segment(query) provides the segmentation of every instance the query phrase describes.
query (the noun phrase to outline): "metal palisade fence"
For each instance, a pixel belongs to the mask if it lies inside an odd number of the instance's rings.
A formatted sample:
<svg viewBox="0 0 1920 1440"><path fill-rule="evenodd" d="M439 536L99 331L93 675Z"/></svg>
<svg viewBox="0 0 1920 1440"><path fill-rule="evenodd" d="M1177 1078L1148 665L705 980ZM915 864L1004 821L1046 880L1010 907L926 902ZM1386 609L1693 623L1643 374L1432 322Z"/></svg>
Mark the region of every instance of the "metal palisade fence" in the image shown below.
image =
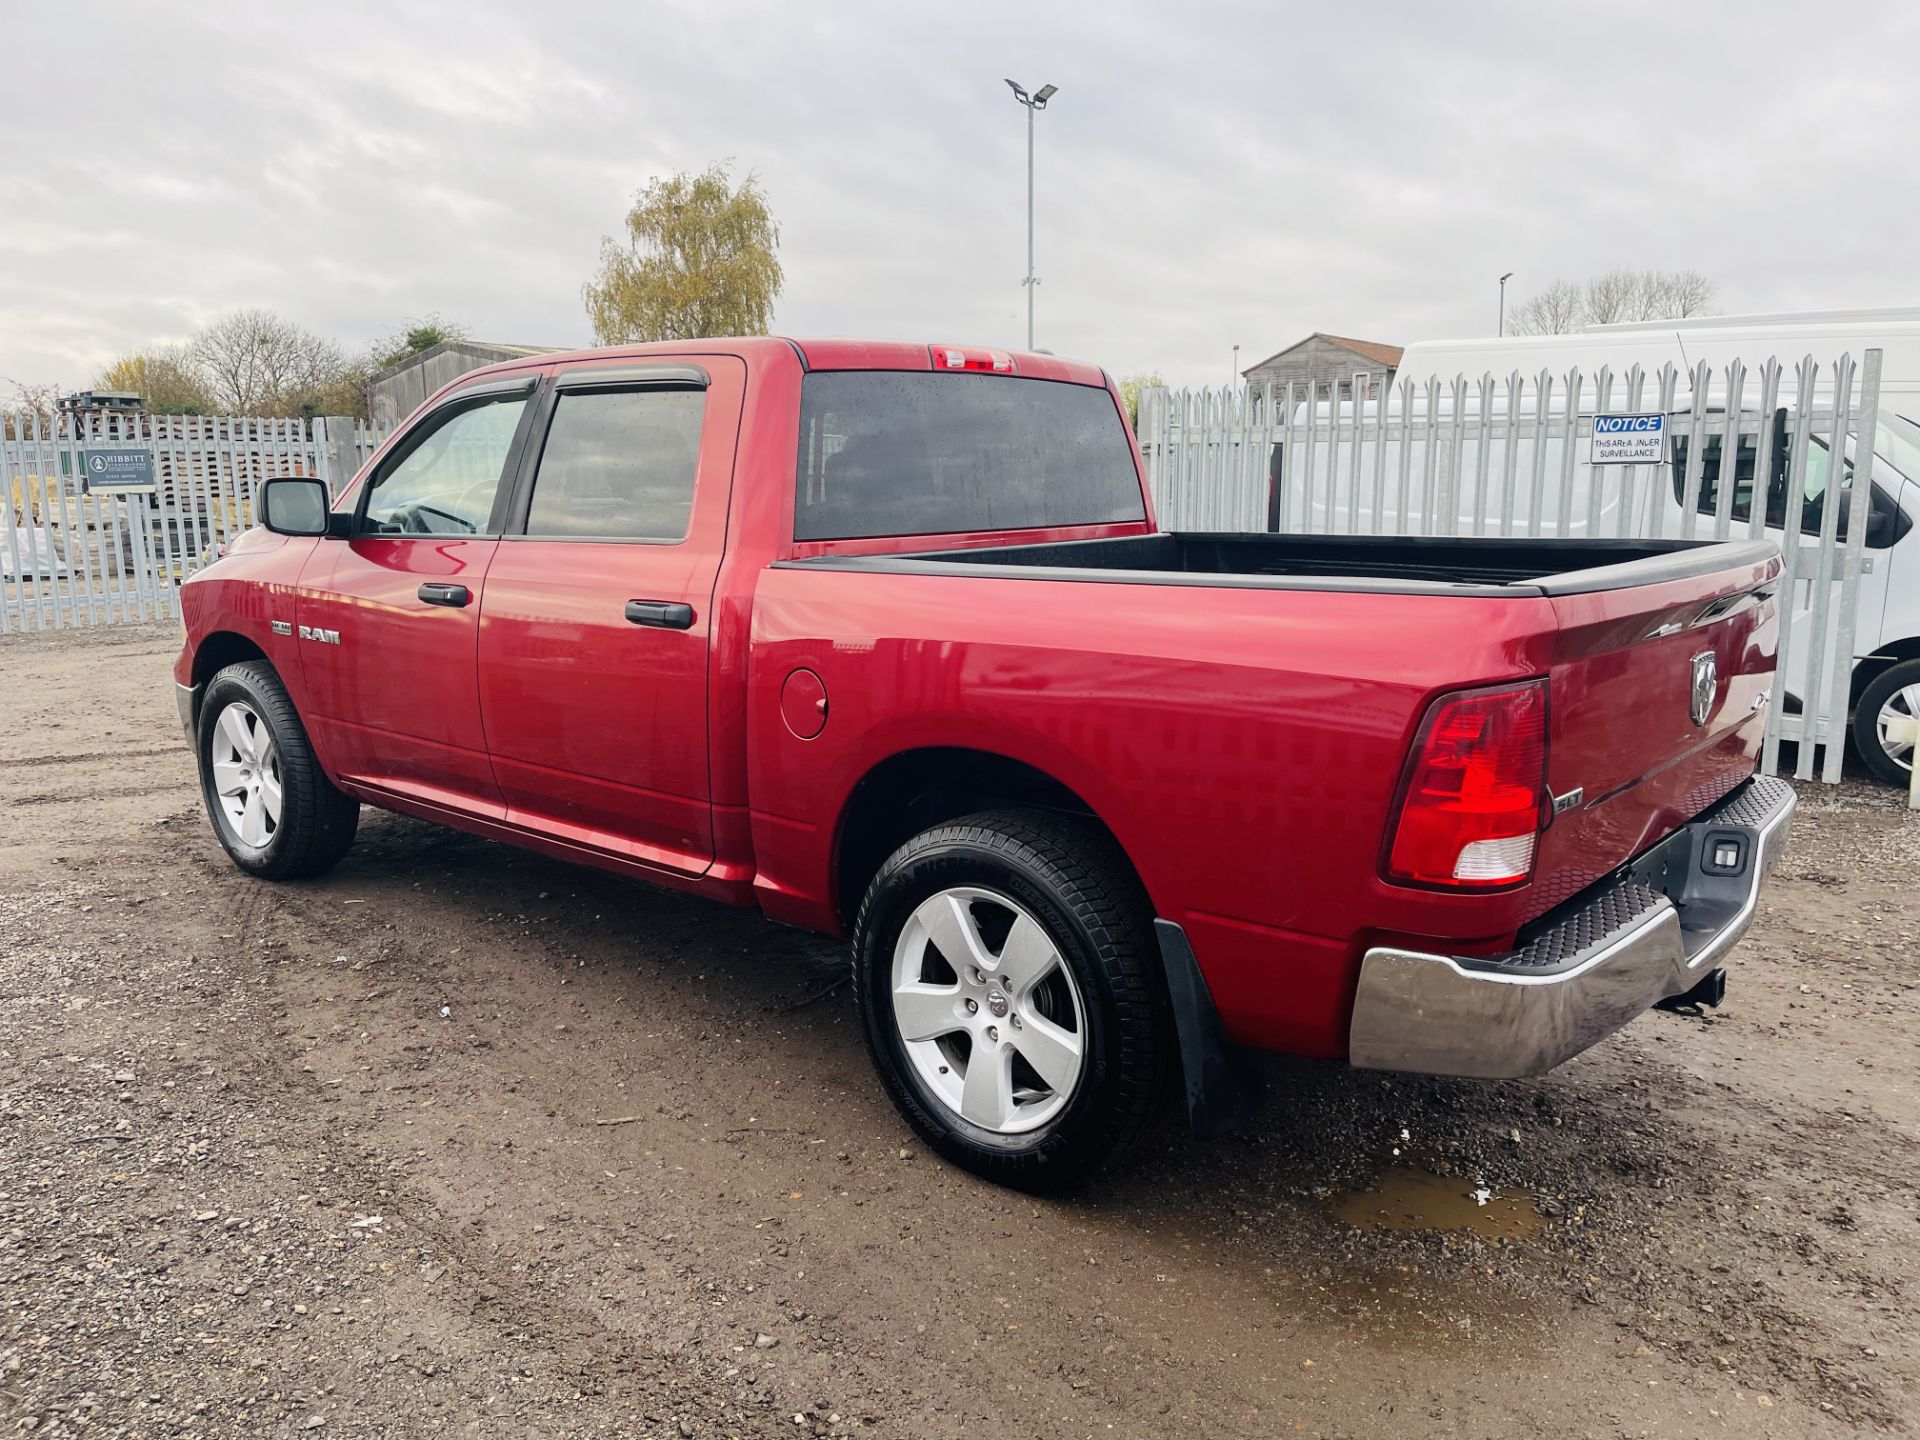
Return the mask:
<svg viewBox="0 0 1920 1440"><path fill-rule="evenodd" d="M1840 490L1851 494L1853 464L1873 452L1878 420L1881 350L1861 355L1694 368L1466 376L1402 377L1384 393L1367 394L1366 376L1355 376L1347 399L1330 383L1235 389L1142 392L1138 429L1159 522L1163 529L1307 534L1676 539L1772 538L1782 545L1779 687L1798 701L1771 707L1762 766L1776 773L1782 741L1800 742L1794 772L1801 778L1840 779L1867 550L1871 506L1826 503L1835 454L1842 456ZM1653 463L1595 463L1596 416L1664 416Z"/></svg>
<svg viewBox="0 0 1920 1440"><path fill-rule="evenodd" d="M26 412L0 416L0 632L145 621L178 615L178 585L222 544L253 524L259 487L269 478L316 475L338 491L382 438L363 421L155 415L143 413L49 414Z"/></svg>

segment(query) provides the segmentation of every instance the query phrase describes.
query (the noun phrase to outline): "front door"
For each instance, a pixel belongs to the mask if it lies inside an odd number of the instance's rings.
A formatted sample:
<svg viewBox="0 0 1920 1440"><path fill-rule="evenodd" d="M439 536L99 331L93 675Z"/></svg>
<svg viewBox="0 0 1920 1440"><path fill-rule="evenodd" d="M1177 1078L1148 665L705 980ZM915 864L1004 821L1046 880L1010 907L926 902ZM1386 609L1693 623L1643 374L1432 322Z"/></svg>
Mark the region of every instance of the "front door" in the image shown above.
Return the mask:
<svg viewBox="0 0 1920 1440"><path fill-rule="evenodd" d="M385 458L359 496L352 539L319 543L301 576L296 618L309 722L321 751L338 775L425 802L498 819L505 813L482 733L476 670L476 646L481 603L504 509L503 479L530 414L533 376L519 382L483 384L424 417Z"/></svg>
<svg viewBox="0 0 1920 1440"><path fill-rule="evenodd" d="M746 366L735 357L701 357L686 362L586 364L559 372L535 426L514 509L488 573L479 640L480 710L509 818L548 834L682 872L703 872L714 856L708 754L708 691L714 583L723 548Z"/></svg>

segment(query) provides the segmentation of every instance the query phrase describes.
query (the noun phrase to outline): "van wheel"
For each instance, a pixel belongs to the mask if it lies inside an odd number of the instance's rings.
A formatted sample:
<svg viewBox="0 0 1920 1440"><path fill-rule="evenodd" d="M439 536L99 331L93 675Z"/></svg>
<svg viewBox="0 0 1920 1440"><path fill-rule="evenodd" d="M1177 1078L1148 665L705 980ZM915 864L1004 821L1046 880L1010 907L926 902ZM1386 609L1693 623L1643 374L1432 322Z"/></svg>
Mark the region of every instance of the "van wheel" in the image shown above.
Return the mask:
<svg viewBox="0 0 1920 1440"><path fill-rule="evenodd" d="M1920 660L1907 660L1886 668L1868 685L1857 700L1853 720L1853 732L1856 748L1869 769L1886 782L1904 787L1910 783L1915 747L1915 726L1920 723Z"/></svg>
<svg viewBox="0 0 1920 1440"><path fill-rule="evenodd" d="M1176 1048L1152 933L1151 906L1117 845L1089 821L1042 812L1009 810L973 815L919 834L888 858L867 891L854 934L853 979L864 1032L888 1094L914 1129L942 1156L993 1181L1035 1190L1068 1187L1146 1133L1168 1091Z"/></svg>
<svg viewBox="0 0 1920 1440"><path fill-rule="evenodd" d="M336 864L350 846L356 833L359 804L336 788L321 769L299 717L273 669L262 661L235 663L217 673L206 689L197 730L197 749L204 802L220 842L238 867L263 879L288 879L320 873Z"/></svg>

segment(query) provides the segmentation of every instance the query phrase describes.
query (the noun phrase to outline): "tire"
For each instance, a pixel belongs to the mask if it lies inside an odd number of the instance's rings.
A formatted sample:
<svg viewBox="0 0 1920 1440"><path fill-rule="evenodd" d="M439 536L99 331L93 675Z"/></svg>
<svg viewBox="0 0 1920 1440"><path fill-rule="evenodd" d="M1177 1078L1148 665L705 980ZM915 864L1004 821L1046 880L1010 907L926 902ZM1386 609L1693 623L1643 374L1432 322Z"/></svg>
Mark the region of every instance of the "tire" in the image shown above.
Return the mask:
<svg viewBox="0 0 1920 1440"><path fill-rule="evenodd" d="M263 879L283 880L318 874L334 866L351 846L357 827L359 803L339 791L323 772L296 711L273 668L261 660L230 665L213 676L201 705L196 741L203 799L217 837L238 868ZM276 779L280 798L276 815L272 798Z"/></svg>
<svg viewBox="0 0 1920 1440"><path fill-rule="evenodd" d="M1867 767L1882 780L1904 788L1910 784L1914 746L1910 742L1890 750L1881 735L1882 719L1900 720L1910 716L1920 716L1920 660L1906 660L1890 666L1873 679L1861 693L1855 707L1852 728L1856 748Z"/></svg>
<svg viewBox="0 0 1920 1440"><path fill-rule="evenodd" d="M1045 812L1004 810L977 814L928 830L906 843L881 866L862 903L853 941L853 982L862 1028L882 1080L894 1104L928 1145L951 1162L996 1182L1035 1191L1069 1188L1150 1131L1171 1089L1178 1051L1147 898L1118 846L1091 822ZM974 1057L984 1054L995 1068L977 1071Z"/></svg>

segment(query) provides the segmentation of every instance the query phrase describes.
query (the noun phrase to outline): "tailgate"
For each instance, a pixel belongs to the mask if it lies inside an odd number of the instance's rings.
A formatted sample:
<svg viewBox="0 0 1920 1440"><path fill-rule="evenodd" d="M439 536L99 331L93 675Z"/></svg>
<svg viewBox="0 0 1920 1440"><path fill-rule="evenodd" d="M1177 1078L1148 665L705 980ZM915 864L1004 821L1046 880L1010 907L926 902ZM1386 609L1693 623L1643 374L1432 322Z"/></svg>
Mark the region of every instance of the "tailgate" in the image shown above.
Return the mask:
<svg viewBox="0 0 1920 1440"><path fill-rule="evenodd" d="M1713 547L1726 553L1726 566L1684 578L1608 589L1593 584L1607 572L1590 572L1585 584L1551 597L1558 626L1550 673L1549 784L1560 812L1540 842L1528 918L1566 900L1686 823L1755 771L1774 680L1779 559L1739 544Z"/></svg>

